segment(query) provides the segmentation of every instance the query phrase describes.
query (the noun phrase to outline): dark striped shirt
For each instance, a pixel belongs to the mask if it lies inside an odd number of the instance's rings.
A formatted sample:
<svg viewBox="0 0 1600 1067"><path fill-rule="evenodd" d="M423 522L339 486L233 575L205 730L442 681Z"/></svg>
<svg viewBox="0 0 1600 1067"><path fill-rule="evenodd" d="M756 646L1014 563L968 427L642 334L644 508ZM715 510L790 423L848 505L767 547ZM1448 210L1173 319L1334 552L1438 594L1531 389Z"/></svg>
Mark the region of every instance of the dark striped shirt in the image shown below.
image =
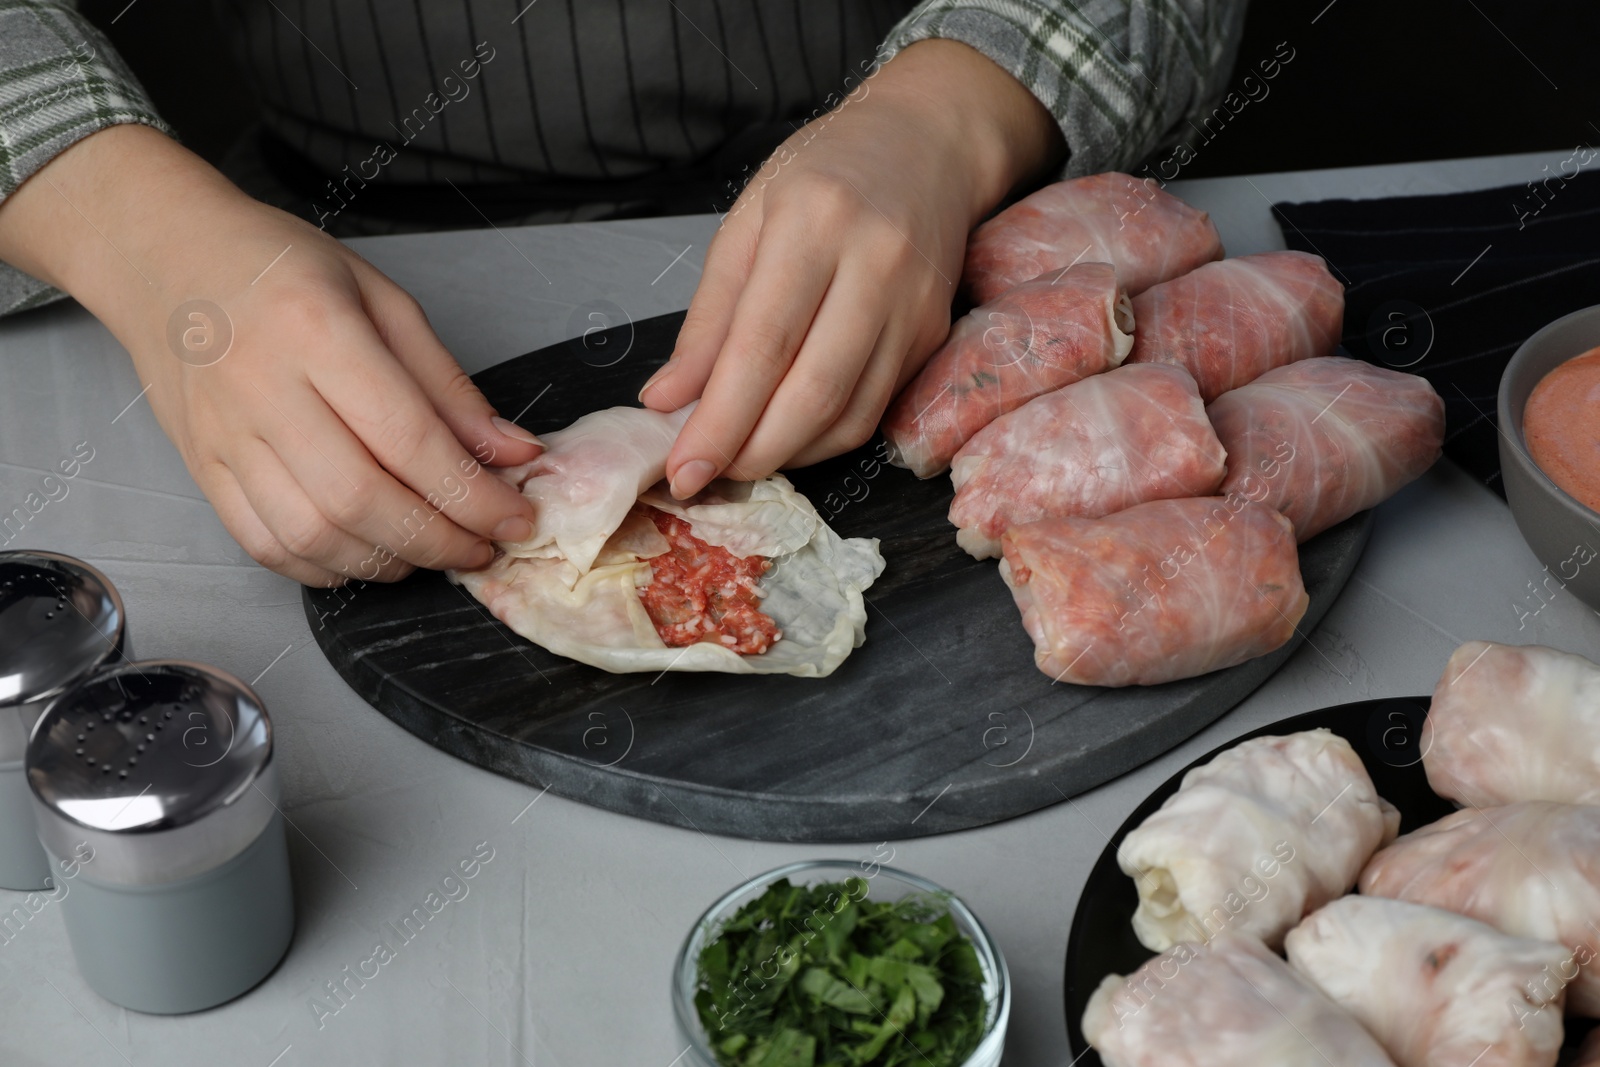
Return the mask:
<svg viewBox="0 0 1600 1067"><path fill-rule="evenodd" d="M261 129L223 167L247 190L343 234L401 228L705 211L727 206L743 175L798 126L831 106L898 48L932 37L962 40L1017 77L1057 117L1068 147L1067 175L1132 166L1199 117L1221 96L1242 25L1245 0L614 0L237 0L218 4L224 32L262 99ZM110 125L135 121L166 129L134 77L67 0L0 0L0 200L71 142ZM0 314L56 295L34 280L0 264Z"/></svg>

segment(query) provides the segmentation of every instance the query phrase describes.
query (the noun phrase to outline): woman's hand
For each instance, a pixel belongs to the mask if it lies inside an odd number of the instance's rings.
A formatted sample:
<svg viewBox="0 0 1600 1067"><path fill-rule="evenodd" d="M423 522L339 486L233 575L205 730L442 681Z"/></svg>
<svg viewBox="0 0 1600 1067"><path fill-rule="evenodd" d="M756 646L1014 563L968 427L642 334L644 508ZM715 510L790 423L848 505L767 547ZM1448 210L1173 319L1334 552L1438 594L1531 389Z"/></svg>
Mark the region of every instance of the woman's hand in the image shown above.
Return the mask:
<svg viewBox="0 0 1600 1067"><path fill-rule="evenodd" d="M708 250L705 270L669 363L645 386L640 400L656 410L671 410L702 397L668 457L667 472L674 495L687 498L720 474L750 480L787 465L805 465L854 448L869 439L891 397L912 377L947 334L968 231L1017 184L1042 172L1064 149L1050 114L1019 82L979 53L959 43L934 39L910 46L852 93L836 110L801 129L769 160L731 209Z"/></svg>
<svg viewBox="0 0 1600 1067"><path fill-rule="evenodd" d="M76 144L31 178L0 209L0 257L67 290L94 312L130 351L155 413L230 533L263 565L306 584L333 585L353 578L394 580L416 567L471 567L489 562L491 539L517 540L530 534L530 502L479 465L524 463L540 451L534 438L495 413L438 340L416 302L363 259L304 222L247 198L199 160L153 130L129 126L105 130Z"/></svg>

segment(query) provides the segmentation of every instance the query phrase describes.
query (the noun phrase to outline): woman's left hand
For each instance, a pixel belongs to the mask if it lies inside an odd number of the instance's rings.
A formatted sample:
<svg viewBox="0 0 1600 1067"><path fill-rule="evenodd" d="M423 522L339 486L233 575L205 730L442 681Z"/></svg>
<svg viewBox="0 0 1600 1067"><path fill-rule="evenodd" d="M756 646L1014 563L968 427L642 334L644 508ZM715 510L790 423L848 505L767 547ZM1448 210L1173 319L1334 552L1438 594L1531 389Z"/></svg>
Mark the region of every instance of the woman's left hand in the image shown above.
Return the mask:
<svg viewBox="0 0 1600 1067"><path fill-rule="evenodd" d="M651 408L670 411L701 398L673 448L665 467L674 495L687 498L719 475L750 481L783 466L802 466L853 449L869 439L892 396L916 373L947 334L968 231L1018 184L1041 173L1063 153L1062 137L1048 111L1016 80L977 51L956 42L931 39L908 47L830 112L798 131L771 158L737 200L708 249L705 269L669 363L645 386L640 399Z"/></svg>

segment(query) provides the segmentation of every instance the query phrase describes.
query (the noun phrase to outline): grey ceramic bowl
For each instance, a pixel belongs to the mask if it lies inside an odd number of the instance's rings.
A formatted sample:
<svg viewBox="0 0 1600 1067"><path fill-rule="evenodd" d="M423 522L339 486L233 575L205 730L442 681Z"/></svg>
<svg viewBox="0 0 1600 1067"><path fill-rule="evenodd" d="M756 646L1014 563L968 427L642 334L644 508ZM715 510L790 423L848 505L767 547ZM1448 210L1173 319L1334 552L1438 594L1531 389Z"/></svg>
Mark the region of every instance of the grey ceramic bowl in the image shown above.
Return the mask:
<svg viewBox="0 0 1600 1067"><path fill-rule="evenodd" d="M1563 491L1536 465L1528 453L1523 431L1523 412L1532 390L1544 376L1559 365L1600 345L1600 305L1567 315L1544 327L1522 344L1507 365L1498 391L1499 447L1502 476L1512 514L1525 540L1548 570L1549 577L1542 580L1549 592L1563 587L1591 607L1600 610L1600 515Z"/></svg>

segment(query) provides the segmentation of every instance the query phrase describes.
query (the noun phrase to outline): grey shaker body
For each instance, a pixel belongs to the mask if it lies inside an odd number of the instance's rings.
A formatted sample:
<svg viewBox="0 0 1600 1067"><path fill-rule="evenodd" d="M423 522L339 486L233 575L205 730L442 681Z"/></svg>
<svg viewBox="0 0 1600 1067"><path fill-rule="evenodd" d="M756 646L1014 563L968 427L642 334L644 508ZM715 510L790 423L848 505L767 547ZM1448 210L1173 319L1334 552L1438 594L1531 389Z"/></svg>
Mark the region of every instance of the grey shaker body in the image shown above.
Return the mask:
<svg viewBox="0 0 1600 1067"><path fill-rule="evenodd" d="M90 674L131 657L122 602L112 583L97 569L71 557L51 552L0 551L0 889L35 890L49 887L50 863L40 845L24 769L24 756L31 729L48 705Z"/></svg>
<svg viewBox="0 0 1600 1067"><path fill-rule="evenodd" d="M170 660L135 663L105 671L50 706L36 727L28 749L28 775L42 841L53 858L78 860L74 881L62 901L63 917L80 971L90 987L119 1006L155 1013L183 1013L209 1008L242 994L266 977L288 949L293 934L293 902L270 719L249 686L228 675L199 665Z"/></svg>
<svg viewBox="0 0 1600 1067"><path fill-rule="evenodd" d="M0 765L0 889L26 891L50 888L50 860L39 841L34 820L31 797L22 759Z"/></svg>
<svg viewBox="0 0 1600 1067"><path fill-rule="evenodd" d="M154 1014L182 1014L230 1001L257 985L285 955L293 934L294 918L283 819L275 813L264 832L246 850L212 871L166 885L128 886L101 883L94 878L92 860L72 880L61 908L79 970L99 994L122 1007Z"/></svg>

